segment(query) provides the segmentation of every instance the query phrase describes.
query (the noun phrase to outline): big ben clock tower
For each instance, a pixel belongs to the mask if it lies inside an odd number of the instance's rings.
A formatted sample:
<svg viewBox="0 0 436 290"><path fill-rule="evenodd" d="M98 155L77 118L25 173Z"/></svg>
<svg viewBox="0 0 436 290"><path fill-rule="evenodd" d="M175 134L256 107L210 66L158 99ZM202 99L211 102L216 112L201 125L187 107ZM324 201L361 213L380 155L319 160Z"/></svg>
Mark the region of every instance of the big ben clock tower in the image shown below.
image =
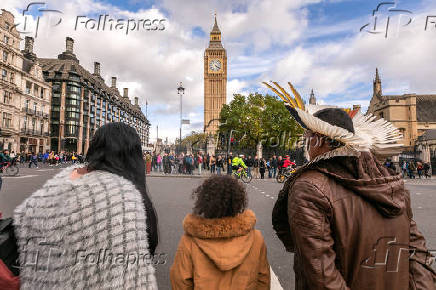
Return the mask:
<svg viewBox="0 0 436 290"><path fill-rule="evenodd" d="M219 125L219 119L221 108L226 102L227 67L227 60L226 51L223 47L221 41L221 33L217 25L216 14L215 16L215 22L210 35L209 47L205 50L204 59L204 131L208 134L214 134L218 131Z"/></svg>

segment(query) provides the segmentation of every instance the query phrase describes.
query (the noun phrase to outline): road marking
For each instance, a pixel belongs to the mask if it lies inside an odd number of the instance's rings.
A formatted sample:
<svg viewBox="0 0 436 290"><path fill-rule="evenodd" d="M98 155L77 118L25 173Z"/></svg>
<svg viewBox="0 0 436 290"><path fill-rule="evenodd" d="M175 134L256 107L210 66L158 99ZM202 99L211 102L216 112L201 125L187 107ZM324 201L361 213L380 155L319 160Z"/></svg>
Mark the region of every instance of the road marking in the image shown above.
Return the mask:
<svg viewBox="0 0 436 290"><path fill-rule="evenodd" d="M416 192L418 193L414 193L417 195L421 195L423 193Z"/></svg>
<svg viewBox="0 0 436 290"><path fill-rule="evenodd" d="M266 197L270 197L271 196L267 194Z"/></svg>
<svg viewBox="0 0 436 290"><path fill-rule="evenodd" d="M25 178L39 176L37 175L25 175L23 176L5 176L2 178L11 178L16 179L21 178Z"/></svg>
<svg viewBox="0 0 436 290"><path fill-rule="evenodd" d="M263 191L260 192L263 194L265 194L265 192Z"/></svg>
<svg viewBox="0 0 436 290"><path fill-rule="evenodd" d="M275 198L271 196L271 199L273 199Z"/></svg>
<svg viewBox="0 0 436 290"><path fill-rule="evenodd" d="M418 209L422 209L422 207L420 206L418 206Z"/></svg>
<svg viewBox="0 0 436 290"><path fill-rule="evenodd" d="M283 290L283 288L280 283L277 276L276 275L270 265L270 289L273 290Z"/></svg>

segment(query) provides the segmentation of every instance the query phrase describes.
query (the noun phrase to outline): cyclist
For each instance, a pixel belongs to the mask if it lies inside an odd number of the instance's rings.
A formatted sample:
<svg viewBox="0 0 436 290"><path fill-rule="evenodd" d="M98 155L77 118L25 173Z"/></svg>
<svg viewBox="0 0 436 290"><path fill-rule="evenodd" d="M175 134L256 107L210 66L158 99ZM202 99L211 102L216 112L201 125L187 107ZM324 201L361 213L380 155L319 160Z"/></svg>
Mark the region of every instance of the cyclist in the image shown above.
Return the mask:
<svg viewBox="0 0 436 290"><path fill-rule="evenodd" d="M286 158L283 163L283 167L286 171L286 169L291 169L297 165L294 162L290 161L290 157L288 156L286 156Z"/></svg>
<svg viewBox="0 0 436 290"><path fill-rule="evenodd" d="M236 156L232 159L232 167L233 171L235 171L239 174L242 170L242 168L247 169L247 167L243 161L244 155L240 154L242 155Z"/></svg>

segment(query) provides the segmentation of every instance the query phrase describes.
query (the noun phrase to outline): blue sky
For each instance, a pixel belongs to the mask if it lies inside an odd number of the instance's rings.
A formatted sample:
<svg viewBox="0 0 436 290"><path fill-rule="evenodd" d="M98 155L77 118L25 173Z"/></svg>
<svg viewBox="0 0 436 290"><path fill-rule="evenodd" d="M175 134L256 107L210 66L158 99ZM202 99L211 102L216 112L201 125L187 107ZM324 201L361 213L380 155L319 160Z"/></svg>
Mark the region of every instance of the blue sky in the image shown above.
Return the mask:
<svg viewBox="0 0 436 290"><path fill-rule="evenodd" d="M183 102L184 118L191 118L191 125L184 128L184 134L203 128L203 53L208 44L208 36L213 24L213 12L217 12L224 46L228 56L228 103L234 93L267 92L261 85L261 81L275 80L281 83L292 82L305 98L313 88L320 103L347 106L359 104L365 108L370 102L375 68L379 67L383 83L383 89L386 94L421 93L435 93L436 85L432 77L436 72L434 48L436 44L436 27L424 32L426 15L436 15L436 2L427 0L408 0L396 1L395 8L413 11L413 15L404 12L402 18L388 10L390 5L382 8L379 14L379 30L391 14L391 25L388 36L358 31L363 25L372 21L372 12L380 2L371 0L237 0L230 1L214 0L199 1L195 0L164 0L160 1L140 0L115 1L111 0L76 0L62 1L46 0L47 7L62 10L63 22L60 26L46 28L35 41L35 49L39 57L55 57L64 50L65 36L72 36L75 40L75 52L85 68L92 71L93 61L99 61L102 65L102 75L109 85L111 76L118 76L118 88L129 87L130 97L138 96L145 113L145 103L149 102L148 116L152 124L152 139L156 138L156 126L159 125L159 137L167 137L171 140L178 136L179 101L176 91L178 81L183 81L186 91ZM73 29L77 14L95 18L100 14L107 14L114 18L132 19L149 18L165 19L165 30L161 32L136 31L126 35L121 32L108 31L98 32L81 27ZM13 12L19 21L23 9L29 1L7 0L0 5ZM401 27L409 16L414 19L408 27ZM400 27L398 32L391 27ZM395 25L400 20L400 26Z"/></svg>

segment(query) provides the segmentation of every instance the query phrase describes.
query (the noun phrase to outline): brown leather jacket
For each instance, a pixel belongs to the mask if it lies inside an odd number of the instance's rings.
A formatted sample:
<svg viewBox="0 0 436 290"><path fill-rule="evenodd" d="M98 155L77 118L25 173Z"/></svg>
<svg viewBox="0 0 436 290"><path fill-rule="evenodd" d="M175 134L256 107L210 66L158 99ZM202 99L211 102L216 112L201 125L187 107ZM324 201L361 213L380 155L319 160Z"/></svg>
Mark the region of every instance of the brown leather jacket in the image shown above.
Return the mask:
<svg viewBox="0 0 436 290"><path fill-rule="evenodd" d="M392 174L369 153L362 153L360 157L335 157L318 161L299 169L294 178L288 180L277 202L286 202L288 224L279 224L277 216L273 216L274 228L288 250L294 252L294 269L296 276L296 289L366 289L370 290L387 289L435 289L436 276L431 267L432 259L426 247L424 238L412 218L409 193L404 187L404 183L400 176ZM280 205L276 204L275 208L276 214Z"/></svg>
<svg viewBox="0 0 436 290"><path fill-rule="evenodd" d="M170 276L172 289L177 290L187 289L222 290L232 289L237 290L265 290L270 289L270 269L267 259L267 250L261 232L254 229L256 219L255 214L248 209L234 217L229 217L213 219L207 219L191 214L187 215L183 223L185 232L180 241L173 265L170 270Z"/></svg>

